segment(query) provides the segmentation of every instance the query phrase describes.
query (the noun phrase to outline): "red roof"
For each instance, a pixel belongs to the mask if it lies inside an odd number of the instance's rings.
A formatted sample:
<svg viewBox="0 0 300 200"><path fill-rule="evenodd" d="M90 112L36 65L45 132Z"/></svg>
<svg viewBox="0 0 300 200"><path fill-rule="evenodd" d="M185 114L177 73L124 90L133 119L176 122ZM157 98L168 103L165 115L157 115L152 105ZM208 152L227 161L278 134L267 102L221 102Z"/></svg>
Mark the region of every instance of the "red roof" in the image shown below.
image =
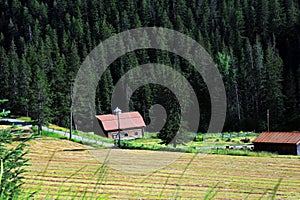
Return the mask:
<svg viewBox="0 0 300 200"><path fill-rule="evenodd" d="M300 132L262 132L257 138L253 140L253 143L278 143L295 144L299 144L300 142Z"/></svg>
<svg viewBox="0 0 300 200"><path fill-rule="evenodd" d="M120 129L127 129L144 127L146 126L142 117L139 113L140 112L128 112L124 113L121 113L120 116ZM112 114L108 114L106 115L97 115L96 118L100 120L102 124L105 131L119 130L118 129L118 122L117 115Z"/></svg>

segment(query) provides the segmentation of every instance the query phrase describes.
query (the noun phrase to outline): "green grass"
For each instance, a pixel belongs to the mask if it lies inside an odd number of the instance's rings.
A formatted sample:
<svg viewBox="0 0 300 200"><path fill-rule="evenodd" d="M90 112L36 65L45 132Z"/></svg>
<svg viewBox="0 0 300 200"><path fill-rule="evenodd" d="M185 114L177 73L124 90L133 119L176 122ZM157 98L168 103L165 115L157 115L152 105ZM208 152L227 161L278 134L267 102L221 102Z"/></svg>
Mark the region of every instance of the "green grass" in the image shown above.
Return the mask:
<svg viewBox="0 0 300 200"><path fill-rule="evenodd" d="M238 156L249 156L266 157L274 157L278 155L273 153L267 152L257 152L246 150L240 150L218 149L217 149L210 150L209 154L229 155Z"/></svg>
<svg viewBox="0 0 300 200"><path fill-rule="evenodd" d="M10 115L9 117L14 119L23 121L28 122L32 122L35 121L31 119L31 117L22 116L16 115Z"/></svg>
<svg viewBox="0 0 300 200"><path fill-rule="evenodd" d="M60 139L69 140L69 138L65 136L49 131L42 130L42 134L40 135L38 135L36 126L31 128L35 131L34 135L35 133L35 138L44 137L48 137ZM78 140L73 138L72 140L71 138L71 141L81 144L87 145L92 147L100 149L105 148L107 148L101 145L89 142L83 141Z"/></svg>
<svg viewBox="0 0 300 200"><path fill-rule="evenodd" d="M47 126L48 128L53 129L59 131L66 132L70 132L70 130L66 128L62 127L49 123Z"/></svg>
<svg viewBox="0 0 300 200"><path fill-rule="evenodd" d="M68 139L66 136L60 135L56 133L50 132L43 130L42 131L41 136L52 137L53 138L64 139Z"/></svg>
<svg viewBox="0 0 300 200"><path fill-rule="evenodd" d="M32 122L33 120L29 117L19 117L15 119L20 120L27 122Z"/></svg>
<svg viewBox="0 0 300 200"><path fill-rule="evenodd" d="M115 140L111 139L97 135L93 133L89 133L80 131L74 131L73 134L76 135L89 139L100 141L109 143L113 143L114 141Z"/></svg>
<svg viewBox="0 0 300 200"><path fill-rule="evenodd" d="M38 135L38 131L37 127L33 126L32 127L33 132L34 130L34 135L36 138L41 137L49 137L61 139L69 139L65 136L63 136L56 133L43 130L42 129L41 135Z"/></svg>
<svg viewBox="0 0 300 200"><path fill-rule="evenodd" d="M72 134L75 135L80 136L85 138L88 139L100 141L109 143L113 143L115 141L112 139L108 139L108 138L97 135L91 132L89 133L90 132L85 132L74 130L73 129ZM47 127L51 129L64 132L69 133L70 131L69 129L52 124L48 124L48 126Z"/></svg>
<svg viewBox="0 0 300 200"><path fill-rule="evenodd" d="M139 138L134 140L122 141L122 144L124 144L124 148L136 149L151 150L160 150L173 151L184 152L193 153L200 152L196 150L200 148L201 147L214 147L223 146L242 145L246 145L251 143L246 143L240 142L240 139L244 139L246 137L236 137L234 141L229 142L225 142L225 141L220 139L219 138L220 134L212 134L208 135L206 139L203 141L197 141L199 142L192 141L185 144L178 144L176 148L175 148L171 145L165 146L167 145L161 144L162 140L158 138L156 134L150 133L146 133L144 138ZM219 139L217 143L215 139Z"/></svg>
<svg viewBox="0 0 300 200"><path fill-rule="evenodd" d="M105 137L101 137L101 136L90 133L83 132L81 131L73 130L72 133L73 135L77 135L88 139L100 141L109 143L113 143L114 141ZM50 123L46 126L51 129L68 133L71 131L67 128L61 127ZM62 139L66 139L66 137L54 133L43 131L42 134L43 135L50 137L58 138ZM14 118L27 122L32 122L32 120L30 117L18 116L11 116ZM93 145L92 143L88 143L89 145ZM77 142L79 141L73 140ZM100 145L95 145L98 146ZM33 129L35 129L34 127Z"/></svg>

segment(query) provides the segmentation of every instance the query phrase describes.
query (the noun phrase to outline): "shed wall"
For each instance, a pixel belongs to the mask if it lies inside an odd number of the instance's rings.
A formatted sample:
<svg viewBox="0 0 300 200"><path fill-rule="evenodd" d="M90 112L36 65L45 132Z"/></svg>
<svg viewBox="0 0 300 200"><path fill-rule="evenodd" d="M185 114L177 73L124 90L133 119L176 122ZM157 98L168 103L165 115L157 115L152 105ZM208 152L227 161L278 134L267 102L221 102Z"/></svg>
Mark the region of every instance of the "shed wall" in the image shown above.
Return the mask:
<svg viewBox="0 0 300 200"><path fill-rule="evenodd" d="M300 155L300 144L298 144L297 147L297 155Z"/></svg>
<svg viewBox="0 0 300 200"><path fill-rule="evenodd" d="M290 144L272 143L254 143L254 150L257 151L261 151L274 152L280 154L293 155L297 155L297 146L294 144Z"/></svg>
<svg viewBox="0 0 300 200"><path fill-rule="evenodd" d="M144 128L136 128L138 129L133 129L121 130L121 139L128 138L142 138L144 134L143 129ZM109 138L113 139L113 135L119 134L118 133L118 131L111 131L113 132L108 132L108 135L107 133L108 138Z"/></svg>

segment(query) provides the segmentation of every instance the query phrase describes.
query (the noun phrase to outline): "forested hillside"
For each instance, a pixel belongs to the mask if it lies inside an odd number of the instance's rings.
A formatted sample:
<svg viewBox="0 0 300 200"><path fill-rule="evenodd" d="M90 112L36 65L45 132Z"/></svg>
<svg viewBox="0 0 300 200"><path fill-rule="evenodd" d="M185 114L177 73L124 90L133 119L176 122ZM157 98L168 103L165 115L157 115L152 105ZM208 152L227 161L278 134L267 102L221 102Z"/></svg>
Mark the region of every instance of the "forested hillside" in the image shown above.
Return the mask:
<svg viewBox="0 0 300 200"><path fill-rule="evenodd" d="M0 0L0 99L10 99L5 106L15 114L26 115L61 125L68 125L69 115L71 82L75 77L81 63L90 51L101 42L115 33L134 28L148 26L156 26L170 28L184 33L203 45L213 57L223 77L227 93L228 107L225 130L266 130L266 111L270 110L271 130L300 130L300 22L299 1L295 0L135 0L29 0ZM200 132L207 129L210 113L210 101L207 89L201 77L181 58L168 52L151 50L140 50L126 54L113 63L98 85L96 101L97 113L111 113L110 100L113 86L124 73L134 66L151 62L162 63L173 67L185 76L191 83L199 98L201 113ZM133 94L131 108L140 111L148 124L148 110L153 103L157 103L159 87L155 85L146 85Z"/></svg>

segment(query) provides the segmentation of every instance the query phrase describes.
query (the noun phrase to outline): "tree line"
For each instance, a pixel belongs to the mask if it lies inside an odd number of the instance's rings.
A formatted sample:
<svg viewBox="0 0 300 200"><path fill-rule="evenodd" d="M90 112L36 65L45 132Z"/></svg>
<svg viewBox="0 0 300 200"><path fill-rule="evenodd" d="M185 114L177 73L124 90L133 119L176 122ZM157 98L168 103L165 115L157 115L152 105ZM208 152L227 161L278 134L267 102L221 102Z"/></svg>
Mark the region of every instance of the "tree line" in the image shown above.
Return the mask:
<svg viewBox="0 0 300 200"><path fill-rule="evenodd" d="M65 126L69 125L70 96L71 84L83 60L94 47L112 35L129 29L148 26L156 26L174 29L191 37L203 46L212 56L223 78L227 95L227 115L224 130L229 131L252 130L260 131L267 129L266 112L270 110L270 130L299 130L300 116L300 23L299 1L294 0L186 0L144 0L138 1L124 0L120 1L102 0L34 0L30 1L18 0L2 0L0 4L0 86L0 99L9 99L5 106L15 114L32 116L32 118ZM207 131L210 115L210 100L207 88L200 75L183 59L169 52L150 49L130 52L115 61L105 73L98 85L95 102L97 114L111 113L110 101L113 87L126 72L136 66L151 62L159 63L171 66L187 78L198 96L201 115L199 131ZM170 116L164 130L176 130L180 119L178 110L172 108L179 103L166 88L150 84L142 87L133 94L130 106L132 110L138 110L149 124L149 110L153 104L167 102ZM157 95L164 93L166 97Z"/></svg>

